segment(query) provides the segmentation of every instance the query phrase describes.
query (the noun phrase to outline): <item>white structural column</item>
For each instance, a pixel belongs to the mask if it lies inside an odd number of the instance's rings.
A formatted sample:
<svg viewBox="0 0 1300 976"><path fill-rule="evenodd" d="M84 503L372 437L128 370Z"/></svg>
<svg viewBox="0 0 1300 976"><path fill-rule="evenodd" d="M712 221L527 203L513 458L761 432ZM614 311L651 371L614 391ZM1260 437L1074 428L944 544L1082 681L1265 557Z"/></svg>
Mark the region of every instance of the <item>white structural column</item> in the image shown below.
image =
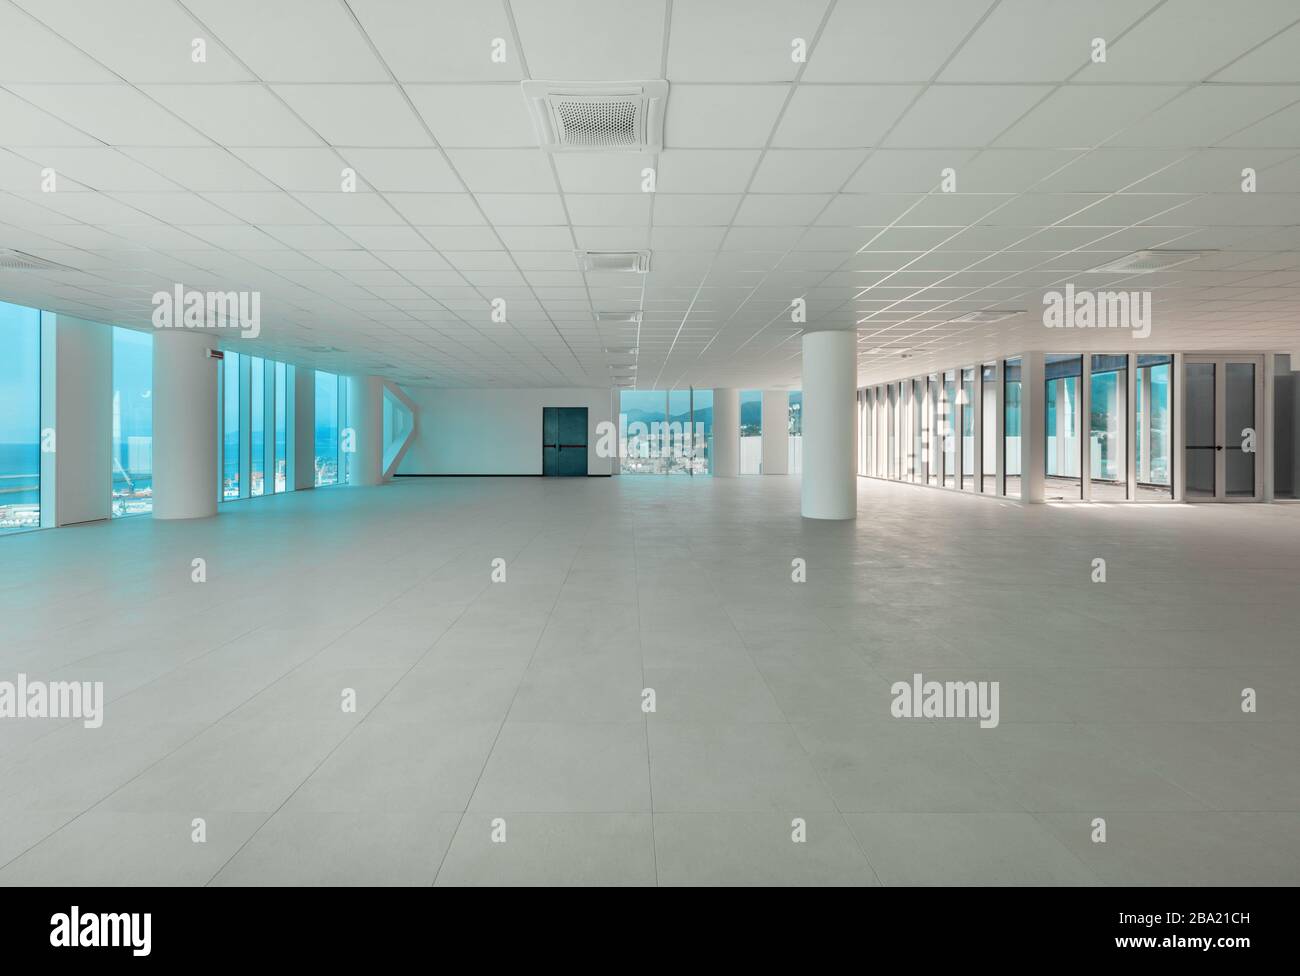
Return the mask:
<svg viewBox="0 0 1300 976"><path fill-rule="evenodd" d="M715 388L713 402L713 475L723 477L737 477L739 472L740 440L740 421L739 390L732 388Z"/></svg>
<svg viewBox="0 0 1300 976"><path fill-rule="evenodd" d="M789 475L789 392L778 390L774 391L763 391L761 405L761 420L762 432L761 441L762 473L766 475Z"/></svg>
<svg viewBox="0 0 1300 976"><path fill-rule="evenodd" d="M306 367L292 366L287 369L292 394L286 397L290 409L286 422L293 433L288 483L291 490L305 490L315 487L315 370Z"/></svg>
<svg viewBox="0 0 1300 976"><path fill-rule="evenodd" d="M153 517L157 519L182 519L215 516L218 502L217 421L217 391L220 360L209 358L208 352L216 347L215 337L195 331L161 329L154 332L153 390Z"/></svg>
<svg viewBox="0 0 1300 976"><path fill-rule="evenodd" d="M1043 352L1025 352L1021 358L1021 500L1025 503L1041 503L1045 501L1045 458L1046 446L1045 423L1045 357ZM1058 418L1062 412L1058 409Z"/></svg>
<svg viewBox="0 0 1300 976"><path fill-rule="evenodd" d="M375 376L348 376L348 420L347 427L351 428L353 453L349 466L349 484L355 486L373 486L383 482L383 380Z"/></svg>
<svg viewBox="0 0 1300 976"><path fill-rule="evenodd" d="M822 519L854 519L857 513L856 484L853 461L856 384L856 331L812 331L802 337L803 440L802 513L804 517Z"/></svg>

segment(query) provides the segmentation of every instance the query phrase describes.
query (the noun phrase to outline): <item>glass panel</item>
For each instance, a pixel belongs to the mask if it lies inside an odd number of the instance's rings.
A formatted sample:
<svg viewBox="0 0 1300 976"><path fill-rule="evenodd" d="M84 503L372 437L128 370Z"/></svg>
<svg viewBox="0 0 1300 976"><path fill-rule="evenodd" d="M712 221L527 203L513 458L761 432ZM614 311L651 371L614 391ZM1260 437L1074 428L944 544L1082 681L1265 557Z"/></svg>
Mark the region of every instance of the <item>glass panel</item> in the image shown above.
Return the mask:
<svg viewBox="0 0 1300 976"><path fill-rule="evenodd" d="M898 399L898 388L896 384L891 384L887 387L888 407L888 426L887 430L888 444L887 462L888 466L888 477L892 480L898 479L898 452L897 429Z"/></svg>
<svg viewBox="0 0 1300 976"><path fill-rule="evenodd" d="M761 391L753 390L743 390L740 394L740 451L739 474L761 474L761 430L762 426Z"/></svg>
<svg viewBox="0 0 1300 976"><path fill-rule="evenodd" d="M941 434L943 442L944 466L944 487L957 487L957 479L956 430L957 416L956 376L955 371L946 371L944 375L943 397L941 415Z"/></svg>
<svg viewBox="0 0 1300 976"><path fill-rule="evenodd" d="M113 411L112 422L111 493L111 515L115 517L149 513L152 509L152 378L153 336L147 333L115 327L112 331Z"/></svg>
<svg viewBox="0 0 1300 976"><path fill-rule="evenodd" d="M939 428L940 427L939 392L940 388L937 374L932 374L928 377L925 410L925 427L927 474L927 484L937 486L940 482L941 465Z"/></svg>
<svg viewBox="0 0 1300 976"><path fill-rule="evenodd" d="M338 484L339 478L339 427L338 378L335 374L315 371L315 416L314 449L315 485L322 486Z"/></svg>
<svg viewBox="0 0 1300 976"><path fill-rule="evenodd" d="M1173 497L1171 449L1172 387L1172 359L1168 357L1152 357L1140 356L1138 362L1135 389L1135 432L1136 496L1137 500L1167 500Z"/></svg>
<svg viewBox="0 0 1300 976"><path fill-rule="evenodd" d="M1091 361L1089 445L1090 457L1090 498L1099 501L1127 500L1127 356L1094 356Z"/></svg>
<svg viewBox="0 0 1300 976"><path fill-rule="evenodd" d="M250 435L251 439L250 454L250 496L260 496L265 492L265 391L264 387L265 373L264 361L260 358L250 356Z"/></svg>
<svg viewBox="0 0 1300 976"><path fill-rule="evenodd" d="M1275 356L1274 438L1274 497L1279 498L1297 498L1297 459L1300 455L1300 440L1297 436L1300 431L1297 413L1297 374L1291 371L1293 357L1283 354Z"/></svg>
<svg viewBox="0 0 1300 976"><path fill-rule="evenodd" d="M924 484L927 478L924 436L925 383L923 379L917 378L911 382L912 432L913 443L912 448L914 469L912 481Z"/></svg>
<svg viewBox="0 0 1300 976"><path fill-rule="evenodd" d="M1045 452L1046 498L1082 498L1081 463L1082 440L1080 436L1080 385L1082 374L1082 356L1045 356L1045 422L1046 448Z"/></svg>
<svg viewBox="0 0 1300 976"><path fill-rule="evenodd" d="M1226 363L1225 368L1225 451L1225 495L1248 498L1255 494L1256 429L1255 406L1255 388L1256 366L1251 363Z"/></svg>
<svg viewBox="0 0 1300 976"><path fill-rule="evenodd" d="M974 409L974 368L966 368L961 371L962 387L960 395L961 417L961 435L962 445L961 454L962 490L974 491L975 453Z"/></svg>
<svg viewBox="0 0 1300 976"><path fill-rule="evenodd" d="M0 533L40 528L40 469L41 465L40 394L40 311L0 301L0 392Z"/></svg>
<svg viewBox="0 0 1300 976"><path fill-rule="evenodd" d="M620 395L620 435L626 444L626 452L620 467L621 472L627 474L662 474L666 472L661 443L666 422L667 397L665 391L633 390L621 390Z"/></svg>
<svg viewBox="0 0 1300 976"><path fill-rule="evenodd" d="M1021 498L1021 359L1006 359L1003 364L1004 380L1004 463L1006 468L1005 483L1005 493L1007 497Z"/></svg>
<svg viewBox="0 0 1300 976"><path fill-rule="evenodd" d="M355 452L354 434L352 428L350 410L348 399L348 381L346 376L337 376L337 391L339 439L337 450L339 472L338 484L346 484L350 482L350 471Z"/></svg>
<svg viewBox="0 0 1300 976"><path fill-rule="evenodd" d="M691 408L690 389L669 391L667 395L668 401L668 429L666 438L668 450L666 461L666 473L691 474Z"/></svg>
<svg viewBox="0 0 1300 976"><path fill-rule="evenodd" d="M1215 419L1215 363L1187 363L1185 368L1186 382L1186 434L1185 441L1186 497L1215 497L1215 450L1216 442Z"/></svg>
<svg viewBox="0 0 1300 976"><path fill-rule="evenodd" d="M284 492L287 487L287 450L288 444L286 391L287 393L287 368L285 363L277 361L274 365L274 424L275 450L274 493Z"/></svg>
<svg viewBox="0 0 1300 976"><path fill-rule="evenodd" d="M240 497L240 404L239 355L231 352L225 352L223 362L222 392L223 402L222 489L222 499L236 499Z"/></svg>
<svg viewBox="0 0 1300 976"><path fill-rule="evenodd" d="M996 437L997 413L996 368L994 363L982 365L981 386L982 411L981 416L981 493L996 494L996 472L997 460Z"/></svg>
<svg viewBox="0 0 1300 976"><path fill-rule="evenodd" d="M788 447L788 473L793 474L802 474L802 391L790 391L788 399L789 410L788 431L789 436Z"/></svg>
<svg viewBox="0 0 1300 976"><path fill-rule="evenodd" d="M695 437L693 469L696 475L712 474L713 412L714 398L713 389L694 389L693 396L695 427Z"/></svg>

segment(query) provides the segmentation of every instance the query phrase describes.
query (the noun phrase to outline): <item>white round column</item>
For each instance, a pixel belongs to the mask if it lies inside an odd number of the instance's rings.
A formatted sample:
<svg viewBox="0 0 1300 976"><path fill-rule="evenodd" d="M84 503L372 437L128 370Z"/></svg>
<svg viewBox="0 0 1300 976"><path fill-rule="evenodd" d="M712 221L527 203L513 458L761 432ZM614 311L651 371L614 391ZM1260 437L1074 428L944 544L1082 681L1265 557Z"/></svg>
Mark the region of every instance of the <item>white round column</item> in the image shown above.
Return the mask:
<svg viewBox="0 0 1300 976"><path fill-rule="evenodd" d="M821 519L854 519L857 514L857 489L854 467L854 431L856 400L856 332L852 330L807 332L802 338L802 464L801 509L803 517Z"/></svg>
<svg viewBox="0 0 1300 976"><path fill-rule="evenodd" d="M740 439L740 419L739 390L730 388L715 388L713 392L713 438L712 459L713 475L721 477L736 477L739 473Z"/></svg>
<svg viewBox="0 0 1300 976"><path fill-rule="evenodd" d="M349 465L349 484L355 486L374 486L383 482L383 380L375 376L348 376L348 426L352 428L354 449Z"/></svg>
<svg viewBox="0 0 1300 976"><path fill-rule="evenodd" d="M199 331L159 329L154 330L152 398L153 410L153 517L157 519L183 519L209 517L217 514L219 487L217 453L218 410L217 391L220 360L208 357L208 351L216 348L215 338Z"/></svg>

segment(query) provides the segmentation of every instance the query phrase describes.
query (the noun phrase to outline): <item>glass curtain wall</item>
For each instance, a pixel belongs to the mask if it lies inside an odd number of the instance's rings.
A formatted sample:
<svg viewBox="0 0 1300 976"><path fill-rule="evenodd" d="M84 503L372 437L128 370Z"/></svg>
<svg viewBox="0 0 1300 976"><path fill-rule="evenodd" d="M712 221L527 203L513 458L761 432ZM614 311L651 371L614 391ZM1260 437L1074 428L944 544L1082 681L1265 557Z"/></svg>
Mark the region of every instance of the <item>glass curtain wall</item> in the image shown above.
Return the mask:
<svg viewBox="0 0 1300 976"><path fill-rule="evenodd" d="M956 375L954 370L944 372L943 383L941 417L943 445L944 487L957 488L956 421Z"/></svg>
<svg viewBox="0 0 1300 976"><path fill-rule="evenodd" d="M997 445L996 441L997 413L996 366L992 362L981 365L981 423L982 429L980 435L981 479L980 492L986 494L997 494Z"/></svg>
<svg viewBox="0 0 1300 976"><path fill-rule="evenodd" d="M912 427L912 450L914 467L912 481L918 483L925 483L927 475L927 462L925 446L925 387L923 379L914 378L911 383Z"/></svg>
<svg viewBox="0 0 1300 976"><path fill-rule="evenodd" d="M222 478L222 499L238 499L241 495L240 462L241 436L240 411L240 396L241 392L239 354L227 351L222 362L220 389L220 397L222 404L222 460L221 464Z"/></svg>
<svg viewBox="0 0 1300 976"><path fill-rule="evenodd" d="M940 483L942 466L940 430L941 426L940 387L937 374L930 374L927 381L927 393L925 405L926 429L927 484L937 487Z"/></svg>
<svg viewBox="0 0 1300 976"><path fill-rule="evenodd" d="M288 368L284 362L275 362L273 371L274 381L274 402L273 406L274 422L274 493L286 492L287 484L288 431L287 427L287 388Z"/></svg>
<svg viewBox="0 0 1300 976"><path fill-rule="evenodd" d="M1090 360L1089 397L1089 496L1094 501L1121 501L1128 499L1127 444L1128 420L1128 355L1092 355Z"/></svg>
<svg viewBox="0 0 1300 976"><path fill-rule="evenodd" d="M41 412L40 407L41 339L40 311L0 301L0 533L35 529L40 527Z"/></svg>
<svg viewBox="0 0 1300 976"><path fill-rule="evenodd" d="M152 512L152 400L153 336L148 333L113 326L112 333L112 439L110 485L112 518Z"/></svg>
<svg viewBox="0 0 1300 976"><path fill-rule="evenodd" d="M1045 360L1045 399L1044 403L1046 447L1045 456L1045 496L1049 499L1082 499L1081 463L1083 442L1080 433L1080 397L1082 374L1082 355L1046 355Z"/></svg>
<svg viewBox="0 0 1300 976"><path fill-rule="evenodd" d="M787 471L791 474L801 474L802 470L802 391L791 391L788 396L788 462Z"/></svg>
<svg viewBox="0 0 1300 976"><path fill-rule="evenodd" d="M1139 355L1136 362L1135 397L1135 449L1136 497L1140 500L1169 500L1173 499L1172 448L1173 357L1169 355Z"/></svg>
<svg viewBox="0 0 1300 976"><path fill-rule="evenodd" d="M266 453L265 430L265 371L264 362L261 358L249 357L250 445L250 496L261 496L265 489L265 457Z"/></svg>
<svg viewBox="0 0 1300 976"><path fill-rule="evenodd" d="M742 390L739 395L740 423L740 444L739 475L761 474L762 391L752 390Z"/></svg>
<svg viewBox="0 0 1300 976"><path fill-rule="evenodd" d="M962 386L960 395L961 417L961 490L973 491L975 487L975 450L976 446L974 422L975 393L973 368L962 368L961 373Z"/></svg>
<svg viewBox="0 0 1300 976"><path fill-rule="evenodd" d="M626 450L620 460L620 471L625 474L711 474L713 423L713 390L682 390L620 390L619 431Z"/></svg>
<svg viewBox="0 0 1300 976"><path fill-rule="evenodd" d="M1007 497L1021 498L1021 380L1022 359L1006 359L1003 364L1004 406L1004 437L1005 493Z"/></svg>
<svg viewBox="0 0 1300 976"><path fill-rule="evenodd" d="M339 484L339 376L318 370L315 373L315 415L314 448L315 485L320 487Z"/></svg>

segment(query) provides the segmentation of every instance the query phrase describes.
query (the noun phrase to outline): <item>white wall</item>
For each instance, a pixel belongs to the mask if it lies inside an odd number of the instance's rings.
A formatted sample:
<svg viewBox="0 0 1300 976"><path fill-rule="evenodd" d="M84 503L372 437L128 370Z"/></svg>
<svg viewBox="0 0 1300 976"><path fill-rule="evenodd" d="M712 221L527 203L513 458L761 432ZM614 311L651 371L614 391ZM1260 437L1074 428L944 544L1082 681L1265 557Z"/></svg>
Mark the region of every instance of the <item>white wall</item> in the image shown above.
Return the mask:
<svg viewBox="0 0 1300 976"><path fill-rule="evenodd" d="M588 474L610 475L617 460L598 456L596 425L602 421L618 423L611 410L611 397L609 389L443 389L403 386L419 411L416 438L399 466L397 474L541 475L542 471L542 420L544 407L584 407L588 409Z"/></svg>

